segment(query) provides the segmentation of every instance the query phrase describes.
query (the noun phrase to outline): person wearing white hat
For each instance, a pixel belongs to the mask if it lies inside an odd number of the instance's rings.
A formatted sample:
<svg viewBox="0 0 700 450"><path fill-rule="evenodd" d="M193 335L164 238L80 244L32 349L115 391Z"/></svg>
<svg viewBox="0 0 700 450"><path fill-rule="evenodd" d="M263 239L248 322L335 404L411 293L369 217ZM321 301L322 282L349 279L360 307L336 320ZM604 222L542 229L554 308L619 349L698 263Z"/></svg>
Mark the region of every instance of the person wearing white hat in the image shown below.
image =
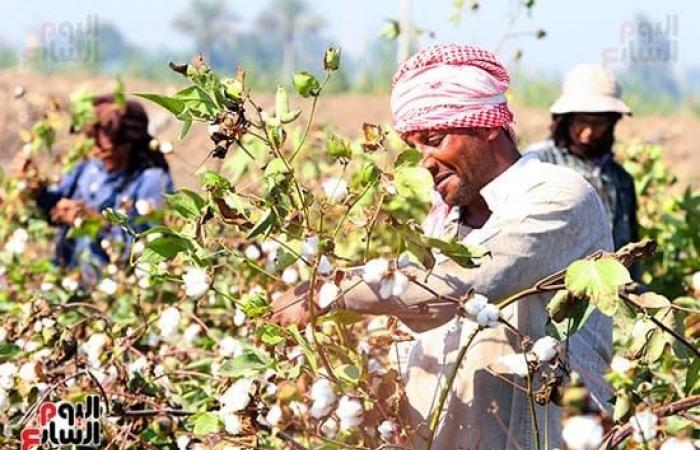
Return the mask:
<svg viewBox="0 0 700 450"><path fill-rule="evenodd" d="M525 151L533 153L543 161L572 168L584 176L596 189L607 209L612 229L615 248L618 249L628 243L638 240L637 203L633 178L615 159L613 152L615 126L623 115L631 115L630 109L621 99L621 89L612 72L597 64L582 64L573 68L564 79L562 94L551 107L552 120L549 139L528 147Z"/></svg>

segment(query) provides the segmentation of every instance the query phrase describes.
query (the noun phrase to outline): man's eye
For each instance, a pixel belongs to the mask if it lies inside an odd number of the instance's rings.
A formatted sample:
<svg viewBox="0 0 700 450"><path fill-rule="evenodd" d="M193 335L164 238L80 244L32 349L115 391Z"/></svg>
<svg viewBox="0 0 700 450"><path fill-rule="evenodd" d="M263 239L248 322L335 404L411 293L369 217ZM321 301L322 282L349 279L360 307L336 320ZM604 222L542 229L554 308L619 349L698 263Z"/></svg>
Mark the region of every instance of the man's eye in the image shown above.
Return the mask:
<svg viewBox="0 0 700 450"><path fill-rule="evenodd" d="M444 139L444 135L431 135L433 136L428 136L425 141L427 145L434 147L439 146L443 139Z"/></svg>

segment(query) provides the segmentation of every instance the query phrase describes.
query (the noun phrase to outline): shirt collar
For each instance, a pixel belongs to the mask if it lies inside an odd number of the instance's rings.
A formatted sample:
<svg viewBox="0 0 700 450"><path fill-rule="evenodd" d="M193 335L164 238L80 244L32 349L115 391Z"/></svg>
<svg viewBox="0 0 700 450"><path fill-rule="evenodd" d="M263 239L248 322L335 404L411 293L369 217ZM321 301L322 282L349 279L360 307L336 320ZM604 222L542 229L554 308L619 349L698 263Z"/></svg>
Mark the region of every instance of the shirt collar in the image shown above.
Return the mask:
<svg viewBox="0 0 700 450"><path fill-rule="evenodd" d="M509 167L481 189L480 192L490 210L494 212L498 210L507 203L508 199L515 194L520 193L524 191L524 184L527 174L526 167L539 161L535 155L527 152Z"/></svg>

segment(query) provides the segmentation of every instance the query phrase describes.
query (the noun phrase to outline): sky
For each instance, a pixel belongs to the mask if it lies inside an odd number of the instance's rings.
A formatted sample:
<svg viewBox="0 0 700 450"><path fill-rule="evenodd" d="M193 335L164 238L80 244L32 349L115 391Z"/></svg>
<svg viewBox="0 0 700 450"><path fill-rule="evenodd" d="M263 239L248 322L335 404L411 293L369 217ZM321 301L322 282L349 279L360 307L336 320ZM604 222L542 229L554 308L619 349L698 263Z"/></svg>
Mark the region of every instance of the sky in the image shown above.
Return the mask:
<svg viewBox="0 0 700 450"><path fill-rule="evenodd" d="M694 47L700 43L700 27L693 23L700 15L700 2L685 0L539 0L530 14L516 7L520 0L482 0L478 13L465 10L461 24L455 25L447 20L453 10L452 0L412 0L412 16L417 27L435 32L435 39L423 36L420 43L441 42L473 43L495 49L504 60L509 59L516 48L522 47L524 51L521 66L531 71L547 74L560 74L578 62L607 62L615 71L625 70L630 60L624 56L640 38L640 31L630 27L638 13L643 13L664 32L668 32L675 49L670 63L677 73L700 66L700 53ZM24 0L0 2L0 39L21 48L29 35L48 22L56 24L86 22L88 14L96 14L100 20L115 23L130 42L148 48L191 49L191 40L171 28L174 17L188 6L189 0L126 0L97 2L93 0ZM368 42L374 39L387 18L398 18L399 0L307 0L311 9L326 19L328 35L350 55L361 59ZM259 11L267 4L267 0L229 0L232 8L240 18L240 27L246 28ZM547 30L547 38L540 40L521 33L539 29ZM520 34L501 42L507 32ZM514 11L522 11L509 27Z"/></svg>

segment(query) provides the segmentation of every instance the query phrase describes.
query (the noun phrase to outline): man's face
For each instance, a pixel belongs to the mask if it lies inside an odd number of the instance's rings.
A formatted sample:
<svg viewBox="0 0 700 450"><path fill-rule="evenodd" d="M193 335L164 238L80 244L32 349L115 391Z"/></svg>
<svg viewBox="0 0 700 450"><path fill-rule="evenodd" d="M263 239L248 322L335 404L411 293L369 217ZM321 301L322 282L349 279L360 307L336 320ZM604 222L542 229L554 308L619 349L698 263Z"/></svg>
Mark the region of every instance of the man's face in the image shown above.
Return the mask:
<svg viewBox="0 0 700 450"><path fill-rule="evenodd" d="M579 156L586 158L595 158L611 151L614 140L614 132L615 126L620 117L618 113L574 113L569 126L569 136L573 145L571 150Z"/></svg>
<svg viewBox="0 0 700 450"><path fill-rule="evenodd" d="M453 206L465 206L472 202L479 194L480 189L484 186L484 167L487 162L484 157L487 153L488 141L484 136L487 130L475 129L456 129L454 130L430 131L411 132L405 138L406 142L420 151L423 156L422 164L431 174L435 184L435 188L440 194L445 202Z"/></svg>

